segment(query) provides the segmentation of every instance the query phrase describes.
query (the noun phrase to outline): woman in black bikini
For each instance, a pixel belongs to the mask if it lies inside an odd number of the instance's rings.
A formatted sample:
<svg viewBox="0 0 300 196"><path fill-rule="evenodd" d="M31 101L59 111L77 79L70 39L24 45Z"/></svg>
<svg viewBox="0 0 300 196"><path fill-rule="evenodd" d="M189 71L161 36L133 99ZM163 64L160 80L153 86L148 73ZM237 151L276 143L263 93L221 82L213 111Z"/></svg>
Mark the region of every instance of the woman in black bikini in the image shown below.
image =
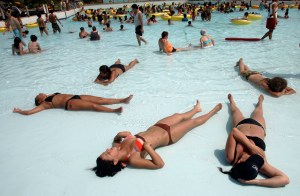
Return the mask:
<svg viewBox="0 0 300 196"><path fill-rule="evenodd" d="M25 115L29 115L48 109L59 108L63 108L66 110L74 110L72 111L87 110L101 112L108 112L121 113L124 108L120 107L115 109L108 108L102 105L114 104L123 103L129 103L133 96L131 94L129 97L120 99L106 98L99 97L88 95L75 95L55 93L51 95L48 95L41 93L36 96L35 101L36 107L30 110L23 110L16 108L14 108L13 112L18 113Z"/></svg>
<svg viewBox="0 0 300 196"><path fill-rule="evenodd" d="M109 176L113 176L128 165L135 168L156 169L162 168L164 166L164 162L158 153L154 149L175 143L183 137L187 132L196 127L203 124L208 120L222 108L222 105L219 103L208 113L193 119L191 118L197 113L202 111L198 100L197 103L192 110L184 113L178 113L160 120L154 125L148 128L146 131L138 133L137 135L133 135L129 132L120 132L114 138L112 147L103 152L96 160L97 166L93 168L97 176L102 177ZM146 154L149 154L150 159L145 158Z"/></svg>
<svg viewBox="0 0 300 196"><path fill-rule="evenodd" d="M120 75L132 68L135 64L139 63L140 62L136 59L135 59L129 63L129 65L122 65L120 59L117 59L117 60L114 64L109 67L105 65L102 65L99 69L99 74L95 80L94 82L104 85L107 85L111 83Z"/></svg>
<svg viewBox="0 0 300 196"><path fill-rule="evenodd" d="M260 95L255 109L252 114L251 118L245 118L237 106L231 94L229 94L228 98L230 102L230 107L232 115L233 127L234 127L228 137L225 150L227 161L234 165L230 171L226 172L219 168L221 172L228 174L234 179L246 184L250 184L262 186L277 187L283 186L289 183L289 177L281 171L269 164L266 159L264 151L266 147L264 142L265 134L265 120L263 116L263 111L262 104L264 99L263 95ZM269 178L263 179L255 179L259 172Z"/></svg>

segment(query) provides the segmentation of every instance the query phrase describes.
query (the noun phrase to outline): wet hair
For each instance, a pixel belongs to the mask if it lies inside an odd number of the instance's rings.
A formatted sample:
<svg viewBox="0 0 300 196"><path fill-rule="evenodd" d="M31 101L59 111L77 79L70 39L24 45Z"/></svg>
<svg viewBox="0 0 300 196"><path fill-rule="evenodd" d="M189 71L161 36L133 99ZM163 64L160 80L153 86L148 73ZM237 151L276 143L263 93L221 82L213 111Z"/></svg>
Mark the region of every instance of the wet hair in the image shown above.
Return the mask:
<svg viewBox="0 0 300 196"><path fill-rule="evenodd" d="M30 33L28 32L30 31L26 30L22 33L25 33L26 35Z"/></svg>
<svg viewBox="0 0 300 196"><path fill-rule="evenodd" d="M110 26L110 24L108 23L106 23L106 27L109 28Z"/></svg>
<svg viewBox="0 0 300 196"><path fill-rule="evenodd" d="M96 27L94 25L92 28L93 31L96 31Z"/></svg>
<svg viewBox="0 0 300 196"><path fill-rule="evenodd" d="M244 15L248 17L249 15L248 11L247 13L246 11Z"/></svg>
<svg viewBox="0 0 300 196"><path fill-rule="evenodd" d="M267 79L267 84L270 90L274 92L282 92L287 86L287 81L283 78L279 77L275 77L271 79Z"/></svg>
<svg viewBox="0 0 300 196"><path fill-rule="evenodd" d="M38 12L37 17L40 18L41 16L40 12L39 14Z"/></svg>
<svg viewBox="0 0 300 196"><path fill-rule="evenodd" d="M165 37L168 36L168 32L167 31L163 31L161 36L162 36L163 39Z"/></svg>
<svg viewBox="0 0 300 196"><path fill-rule="evenodd" d="M41 105L40 104L38 97L38 94L35 98L35 105L37 106Z"/></svg>
<svg viewBox="0 0 300 196"><path fill-rule="evenodd" d="M137 4L132 4L131 8L134 9L138 9L138 8Z"/></svg>
<svg viewBox="0 0 300 196"><path fill-rule="evenodd" d="M14 44L14 48L18 49L19 47L20 42L21 44L21 39L19 37L15 37L14 42L13 46Z"/></svg>
<svg viewBox="0 0 300 196"><path fill-rule="evenodd" d="M105 74L106 76L105 77L101 77L101 79L106 80L108 80L109 79L111 75L111 71L109 67L106 65L102 65L101 67L100 65L99 72Z"/></svg>
<svg viewBox="0 0 300 196"><path fill-rule="evenodd" d="M36 40L38 39L36 35L31 35L30 38L32 42L38 41Z"/></svg>
<svg viewBox="0 0 300 196"><path fill-rule="evenodd" d="M120 29L123 29L124 27L124 25L120 25Z"/></svg>
<svg viewBox="0 0 300 196"><path fill-rule="evenodd" d="M260 156L256 154L252 155L244 162L239 163L233 166L230 171L223 171L223 169L222 168L218 168L221 172L225 174L229 174L232 178L236 180L240 179L247 180L251 180L256 178L258 174L259 170L263 165L264 163L264 159Z"/></svg>
<svg viewBox="0 0 300 196"><path fill-rule="evenodd" d="M187 16L187 14L183 14L184 18L188 17Z"/></svg>
<svg viewBox="0 0 300 196"><path fill-rule="evenodd" d="M81 31L84 30L84 27L81 27L80 29Z"/></svg>
<svg viewBox="0 0 300 196"><path fill-rule="evenodd" d="M115 165L114 164L112 161L108 161L102 160L99 156L96 161L97 166L91 169L91 170L95 172L95 174L99 177L104 177L108 176L112 177L113 176L120 171L125 168L122 164L123 163L119 162Z"/></svg>
<svg viewBox="0 0 300 196"><path fill-rule="evenodd" d="M191 21L188 21L189 26L191 23Z"/></svg>
<svg viewBox="0 0 300 196"><path fill-rule="evenodd" d="M205 35L206 34L206 30L202 29L201 29L200 33L201 35Z"/></svg>
<svg viewBox="0 0 300 196"><path fill-rule="evenodd" d="M51 14L55 12L52 10L49 11L50 15Z"/></svg>

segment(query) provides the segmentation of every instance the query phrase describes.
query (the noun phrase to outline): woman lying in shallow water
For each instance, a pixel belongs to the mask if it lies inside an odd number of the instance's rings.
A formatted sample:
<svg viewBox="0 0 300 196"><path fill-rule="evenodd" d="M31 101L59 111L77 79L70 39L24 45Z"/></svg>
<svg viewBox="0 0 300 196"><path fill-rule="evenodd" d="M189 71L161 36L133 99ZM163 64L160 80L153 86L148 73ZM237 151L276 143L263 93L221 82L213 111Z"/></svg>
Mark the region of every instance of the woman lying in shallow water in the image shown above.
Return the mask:
<svg viewBox="0 0 300 196"><path fill-rule="evenodd" d="M114 138L112 147L103 152L96 160L97 166L92 169L98 177L113 176L128 165L135 168L156 169L162 168L164 165L164 161L155 150L156 148L166 146L175 143L183 137L188 132L192 129L204 123L208 120L222 108L222 105L219 103L208 113L193 119L191 118L197 113L202 111L198 100L197 103L192 110L184 113L178 113L160 120L154 125L149 127L146 131L133 135L129 132L119 132ZM149 158L145 158L147 154L151 157Z"/></svg>
<svg viewBox="0 0 300 196"><path fill-rule="evenodd" d="M88 95L75 95L55 93L50 95L45 94L41 93L36 96L35 101L36 107L30 110L23 110L16 108L14 108L13 112L18 113L25 115L30 115L47 109L60 108L67 110L79 111L80 110L87 110L101 112L108 112L121 113L123 109L121 107L114 109L108 108L102 105L114 104L123 103L129 103L133 96L131 95L126 98L117 99L109 98L105 98Z"/></svg>
<svg viewBox="0 0 300 196"><path fill-rule="evenodd" d="M255 85L265 90L273 96L278 97L282 96L283 95L288 95L296 93L297 92L293 89L287 86L287 81L283 78L279 77L275 77L271 79L269 78L263 77L259 72L250 70L248 66L244 63L242 58L241 57L239 61L238 61L236 66L238 66L239 67L240 75L244 77L245 77L245 79L249 81Z"/></svg>
<svg viewBox="0 0 300 196"><path fill-rule="evenodd" d="M263 110L262 106L264 98L262 95L259 96L257 105L250 118L245 118L237 106L231 94L229 94L228 98L230 102L230 108L232 116L232 130L228 136L225 150L227 161L233 165L232 169L230 171L224 172L222 168L219 168L221 172L228 174L234 179L246 184L273 187L278 187L286 185L289 183L289 179L287 175L278 169L268 163L264 152L266 147L264 140L266 135L265 129L266 127L265 120L263 116ZM267 177L264 179L256 179L259 172Z"/></svg>
<svg viewBox="0 0 300 196"><path fill-rule="evenodd" d="M127 65L122 65L120 59L117 59L117 60L114 64L109 67L107 65L103 65L99 68L99 72L100 72L94 82L104 85L107 85L111 83L120 75L124 73L130 69L139 62L136 58Z"/></svg>

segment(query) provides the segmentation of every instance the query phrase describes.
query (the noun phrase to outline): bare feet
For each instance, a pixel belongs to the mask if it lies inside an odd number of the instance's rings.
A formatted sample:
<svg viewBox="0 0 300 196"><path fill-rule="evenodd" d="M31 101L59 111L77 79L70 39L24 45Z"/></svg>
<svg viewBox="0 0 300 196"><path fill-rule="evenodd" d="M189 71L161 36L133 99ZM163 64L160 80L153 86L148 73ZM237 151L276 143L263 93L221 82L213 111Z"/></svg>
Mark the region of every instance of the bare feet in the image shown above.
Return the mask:
<svg viewBox="0 0 300 196"><path fill-rule="evenodd" d="M215 113L221 110L222 109L222 105L223 104L219 103L213 108L215 109L213 109Z"/></svg>
<svg viewBox="0 0 300 196"><path fill-rule="evenodd" d="M121 107L116 109L113 111L117 113L122 113L123 112L123 108Z"/></svg>
<svg viewBox="0 0 300 196"><path fill-rule="evenodd" d="M238 60L235 66L238 67L239 66L242 61L243 63L243 58L240 58L239 61Z"/></svg>
<svg viewBox="0 0 300 196"><path fill-rule="evenodd" d="M139 63L138 59L134 59L134 62Z"/></svg>
<svg viewBox="0 0 300 196"><path fill-rule="evenodd" d="M229 100L231 104L232 103L234 102L233 97L229 92L228 97Z"/></svg>
<svg viewBox="0 0 300 196"><path fill-rule="evenodd" d="M133 97L133 95L131 95L121 101L121 103L125 103L128 104Z"/></svg>
<svg viewBox="0 0 300 196"><path fill-rule="evenodd" d="M195 107L194 105L194 110L196 110L196 112L201 112L202 110L202 108L201 108L199 100L197 100Z"/></svg>
<svg viewBox="0 0 300 196"><path fill-rule="evenodd" d="M262 96L261 94L259 97L259 102L263 102L264 98L263 94Z"/></svg>

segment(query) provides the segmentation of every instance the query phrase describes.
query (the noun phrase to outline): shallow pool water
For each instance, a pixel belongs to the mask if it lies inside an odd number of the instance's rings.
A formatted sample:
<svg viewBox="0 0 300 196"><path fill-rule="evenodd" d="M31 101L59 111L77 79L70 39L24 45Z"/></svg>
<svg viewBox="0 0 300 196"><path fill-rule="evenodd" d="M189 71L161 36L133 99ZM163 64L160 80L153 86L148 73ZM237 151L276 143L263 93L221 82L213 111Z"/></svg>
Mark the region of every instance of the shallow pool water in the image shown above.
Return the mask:
<svg viewBox="0 0 300 196"><path fill-rule="evenodd" d="M225 41L225 37L261 37L266 32L265 23L267 13L262 11L263 19L246 26L231 25L230 18L242 17L243 12L236 12L229 14L213 13L212 22L202 22L199 16L193 23L194 27L186 27L187 23L173 21L174 25L169 25L158 18L159 23L149 26L145 25L144 38L148 41L147 45L137 46L133 24L124 24L126 31L118 31L120 23L112 19L113 32L102 32L103 26L93 22L101 34L101 40L94 42L78 38L79 27L89 30L86 22L74 22L70 19L63 21L62 33L54 36L48 23L50 35L41 37L37 28L30 30L30 34L38 34L38 40L45 51L35 55L15 56L11 55L12 34L8 33L0 36L0 54L2 62L0 68L0 156L0 177L2 184L0 195L119 195L130 190L133 195L190 195L194 194L219 195L231 190L234 195L244 194L247 188L247 195L295 195L299 189L299 152L295 149L299 149L300 105L299 89L300 81L299 55L300 29L300 11L291 8L288 19L280 19L271 41L267 39L260 42L233 42ZM98 178L88 169L94 166L96 157L110 145L113 138L118 131L129 130L135 133L144 130L163 117L174 113L188 111L195 103L197 98L201 101L203 112L207 112L219 102L223 104L223 109L205 124L193 130L175 145L157 150L165 162L165 168L158 170L141 170L128 168L111 178ZM267 126L267 155L270 163L287 173L292 182L284 188L270 189L255 187L244 187L231 181L217 170L217 166L230 167L225 162L223 153L228 132L231 126L229 117L227 96L229 92L233 94L237 103L246 116L250 115L260 93L265 96L264 109ZM129 105L123 105L124 111L121 115L90 112L75 112L60 110L51 110L28 116L11 113L14 107L29 109L34 107L34 97L41 92L49 94L56 92L75 94L89 94L106 97L124 97L133 93L134 97ZM283 76L288 80L288 84L297 91L297 94L275 98L254 87L239 76L234 66L240 57L253 69L261 72L268 77ZM208 34L215 38L216 47L175 53L170 56L158 52L157 41L163 31L169 31L169 39L175 47L187 47L190 43L197 46L200 36L200 29L206 29ZM140 62L135 67L119 77L110 86L102 86L93 82L97 76L99 66L104 64L111 65L119 58L125 65L137 57ZM280 10L278 14L283 16L285 12ZM29 36L24 40L29 43Z"/></svg>

